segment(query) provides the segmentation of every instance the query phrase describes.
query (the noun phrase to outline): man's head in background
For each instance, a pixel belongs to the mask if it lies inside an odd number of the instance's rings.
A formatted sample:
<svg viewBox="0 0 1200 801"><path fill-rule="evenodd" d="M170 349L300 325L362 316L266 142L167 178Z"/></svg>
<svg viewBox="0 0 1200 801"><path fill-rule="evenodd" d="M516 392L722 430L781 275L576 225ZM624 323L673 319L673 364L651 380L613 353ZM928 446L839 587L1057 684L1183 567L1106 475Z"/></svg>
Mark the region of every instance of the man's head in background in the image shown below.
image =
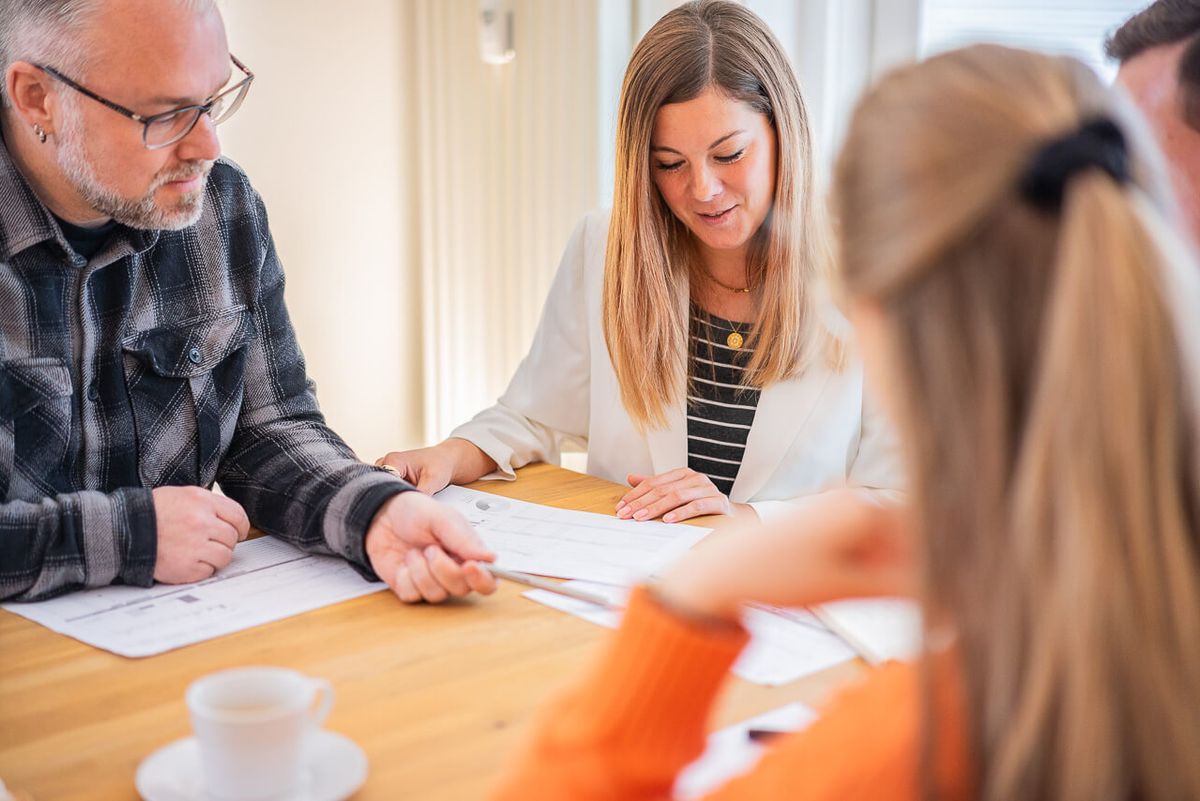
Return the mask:
<svg viewBox="0 0 1200 801"><path fill-rule="evenodd" d="M1125 88L1148 119L1166 157L1180 206L1195 242L1200 244L1200 0L1157 0L1127 21L1105 43L1107 55L1121 63L1116 81Z"/></svg>

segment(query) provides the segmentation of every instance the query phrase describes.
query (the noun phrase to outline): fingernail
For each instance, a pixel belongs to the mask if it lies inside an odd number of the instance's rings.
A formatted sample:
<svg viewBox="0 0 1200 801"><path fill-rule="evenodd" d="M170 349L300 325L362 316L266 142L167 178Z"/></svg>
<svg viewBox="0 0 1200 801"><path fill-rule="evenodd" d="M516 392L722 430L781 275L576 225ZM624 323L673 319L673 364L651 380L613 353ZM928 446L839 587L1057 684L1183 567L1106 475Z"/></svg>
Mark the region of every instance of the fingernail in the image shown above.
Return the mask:
<svg viewBox="0 0 1200 801"><path fill-rule="evenodd" d="M669 513L663 517L664 522L674 522L675 518L674 513Z"/></svg>
<svg viewBox="0 0 1200 801"><path fill-rule="evenodd" d="M430 545L424 549L424 553L427 558L433 558L436 554L436 546Z"/></svg>
<svg viewBox="0 0 1200 801"><path fill-rule="evenodd" d="M628 508L623 508L618 511L617 514L618 517L624 519L628 518L631 514L631 510Z"/></svg>
<svg viewBox="0 0 1200 801"><path fill-rule="evenodd" d="M648 512L645 510L641 510L633 515L634 519L641 521L648 517Z"/></svg>
<svg viewBox="0 0 1200 801"><path fill-rule="evenodd" d="M619 511L626 506L626 502L624 500L620 500L622 501L619 501L616 507L617 511Z"/></svg>

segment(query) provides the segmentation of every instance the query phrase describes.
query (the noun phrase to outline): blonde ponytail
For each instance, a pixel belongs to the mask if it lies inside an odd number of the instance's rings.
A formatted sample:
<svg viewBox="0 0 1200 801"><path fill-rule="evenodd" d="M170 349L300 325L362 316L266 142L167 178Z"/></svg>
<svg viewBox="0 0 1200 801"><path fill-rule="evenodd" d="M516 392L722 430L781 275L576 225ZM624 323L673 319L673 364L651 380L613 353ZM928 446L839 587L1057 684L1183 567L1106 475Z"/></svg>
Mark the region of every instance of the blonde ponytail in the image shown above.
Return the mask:
<svg viewBox="0 0 1200 801"><path fill-rule="evenodd" d="M993 46L976 46L894 72L869 94L854 113L838 165L835 193L842 234L842 277L851 299L881 306L890 331L898 386L891 389L908 458L912 495L927 541L926 611L932 625L952 624L958 635L979 798L989 801L1167 801L1200 798L1200 504L1195 364L1186 358L1171 309L1160 220L1170 204L1155 195L1165 183L1145 158L1139 131L1090 72L1073 61ZM1098 117L1111 117L1133 143L1129 172L1077 165L1057 182L1062 197L1040 206L1020 191L1034 154Z"/></svg>
<svg viewBox="0 0 1200 801"><path fill-rule="evenodd" d="M1194 404L1181 383L1179 351L1164 297L1157 249L1127 195L1107 175L1095 170L1071 178L1063 208L1028 422L1017 447L1007 548L996 548L1015 581L997 583L989 611L971 632L982 691L972 701L976 716L987 725L980 740L988 759L984 798L1145 799L1195 798L1200 794L1200 714L1181 712L1180 699L1200 699L1200 574L1195 457ZM1015 614L1024 629L997 641L986 619ZM1012 670L986 670L986 666L1015 657Z"/></svg>

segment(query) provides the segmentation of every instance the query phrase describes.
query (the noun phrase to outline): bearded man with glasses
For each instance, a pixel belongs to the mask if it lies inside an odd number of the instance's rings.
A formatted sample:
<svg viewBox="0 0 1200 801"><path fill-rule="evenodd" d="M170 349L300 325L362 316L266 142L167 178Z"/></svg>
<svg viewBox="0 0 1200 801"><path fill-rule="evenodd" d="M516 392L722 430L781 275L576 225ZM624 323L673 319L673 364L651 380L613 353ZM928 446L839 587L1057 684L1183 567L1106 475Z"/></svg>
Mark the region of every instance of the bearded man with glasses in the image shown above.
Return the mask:
<svg viewBox="0 0 1200 801"><path fill-rule="evenodd" d="M221 17L212 0L0 0L0 309L0 589L0 599L37 600L86 586L198 582L228 564L251 524L310 551L344 556L366 579L383 578L404 601L437 600L496 587L478 561L493 558L464 520L389 472L362 463L323 421L283 299L283 277L261 200L240 168L221 157L215 126L232 115L245 99L255 75L229 52Z"/></svg>

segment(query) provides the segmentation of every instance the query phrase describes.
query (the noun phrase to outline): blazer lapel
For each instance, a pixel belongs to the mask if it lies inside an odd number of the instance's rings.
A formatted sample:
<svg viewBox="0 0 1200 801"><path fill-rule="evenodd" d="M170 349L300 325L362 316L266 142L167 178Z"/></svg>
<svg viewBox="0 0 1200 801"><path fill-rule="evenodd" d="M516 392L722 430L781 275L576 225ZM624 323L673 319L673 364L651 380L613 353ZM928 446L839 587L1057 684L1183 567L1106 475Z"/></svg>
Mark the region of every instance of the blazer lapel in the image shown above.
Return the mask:
<svg viewBox="0 0 1200 801"><path fill-rule="evenodd" d="M754 421L748 436L741 466L729 497L734 503L743 503L754 497L775 472L798 435L808 422L828 386L831 375L829 369L811 368L798 378L776 383L765 389L760 395ZM686 461L686 429L683 436Z"/></svg>

